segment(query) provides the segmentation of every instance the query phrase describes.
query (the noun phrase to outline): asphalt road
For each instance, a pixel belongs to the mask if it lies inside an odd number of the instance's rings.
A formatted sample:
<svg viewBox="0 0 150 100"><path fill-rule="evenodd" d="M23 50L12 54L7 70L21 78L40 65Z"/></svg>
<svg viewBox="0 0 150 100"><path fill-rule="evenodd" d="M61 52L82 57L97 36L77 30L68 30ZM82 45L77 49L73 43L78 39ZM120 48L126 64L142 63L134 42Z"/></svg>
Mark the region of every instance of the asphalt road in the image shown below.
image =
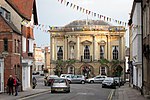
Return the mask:
<svg viewBox="0 0 150 100"><path fill-rule="evenodd" d="M101 84L91 84L85 83L87 84L70 84L71 88L71 92L69 93L51 93L50 91L46 93L35 95L28 97L27 97L22 100L109 100L109 95L110 97L112 90L113 92L113 89L105 88L101 88ZM38 84L36 88L51 88L48 86L44 86L43 79L43 77L39 76L37 77L38 83Z"/></svg>

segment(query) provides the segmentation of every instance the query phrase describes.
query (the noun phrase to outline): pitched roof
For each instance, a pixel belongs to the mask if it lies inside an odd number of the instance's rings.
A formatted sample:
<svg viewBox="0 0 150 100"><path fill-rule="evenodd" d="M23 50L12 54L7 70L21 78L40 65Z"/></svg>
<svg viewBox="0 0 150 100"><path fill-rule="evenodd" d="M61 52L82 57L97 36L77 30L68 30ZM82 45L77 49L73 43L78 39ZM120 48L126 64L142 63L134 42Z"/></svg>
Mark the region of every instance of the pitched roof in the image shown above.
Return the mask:
<svg viewBox="0 0 150 100"><path fill-rule="evenodd" d="M36 1L34 0L4 0L20 15L20 16L30 21L31 20L32 10L34 14L34 19L36 22L35 21L36 25L38 23L37 18L36 3Z"/></svg>
<svg viewBox="0 0 150 100"><path fill-rule="evenodd" d="M14 31L12 32L15 32L19 34L21 34L21 33L14 24L6 20L5 19L0 13L0 23L1 21L0 25L1 23L0 27L0 32L3 32L10 31L10 29ZM6 26L8 27L2 27L1 29L1 26L5 26L3 25L2 24L8 25ZM3 22L4 22L4 23L3 24Z"/></svg>

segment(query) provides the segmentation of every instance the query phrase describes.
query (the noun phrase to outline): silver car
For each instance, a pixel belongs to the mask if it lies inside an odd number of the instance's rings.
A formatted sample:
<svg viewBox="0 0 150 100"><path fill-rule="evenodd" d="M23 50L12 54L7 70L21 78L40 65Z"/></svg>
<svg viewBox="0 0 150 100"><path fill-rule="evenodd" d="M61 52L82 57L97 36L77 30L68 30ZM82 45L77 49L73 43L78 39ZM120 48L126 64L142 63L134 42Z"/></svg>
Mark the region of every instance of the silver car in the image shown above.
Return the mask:
<svg viewBox="0 0 150 100"><path fill-rule="evenodd" d="M102 83L102 81L108 76L103 76L100 75L96 76L92 78L91 78L85 80L89 83Z"/></svg>
<svg viewBox="0 0 150 100"><path fill-rule="evenodd" d="M71 79L75 76L72 74L61 74L60 78L64 78L68 80L69 82L70 83L71 83Z"/></svg>
<svg viewBox="0 0 150 100"><path fill-rule="evenodd" d="M83 75L75 75L71 78L70 82L71 81L70 83L78 83L85 84L85 76Z"/></svg>
<svg viewBox="0 0 150 100"><path fill-rule="evenodd" d="M70 85L67 79L61 78L56 78L54 79L53 80L51 86L51 93L58 92L65 92L69 93L70 91Z"/></svg>

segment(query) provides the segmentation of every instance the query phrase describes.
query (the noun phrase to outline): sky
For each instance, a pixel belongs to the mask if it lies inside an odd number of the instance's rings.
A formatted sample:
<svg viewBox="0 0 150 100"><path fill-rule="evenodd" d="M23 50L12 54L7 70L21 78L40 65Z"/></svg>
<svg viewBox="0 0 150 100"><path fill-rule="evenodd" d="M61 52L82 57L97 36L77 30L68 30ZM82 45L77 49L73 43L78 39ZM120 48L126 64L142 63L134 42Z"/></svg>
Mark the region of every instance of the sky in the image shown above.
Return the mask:
<svg viewBox="0 0 150 100"><path fill-rule="evenodd" d="M61 0L38 0L36 1L37 5L37 9L38 19L39 24L44 25L42 26L47 26L45 29L48 29L48 26L62 26L66 25L75 20L81 20L86 19L99 20L99 18L97 17L92 16L91 14L89 15L79 10L73 9L73 7L70 7L70 3L67 7L65 2L65 4L64 5L64 1L61 3ZM133 2L133 0L65 0L67 2L69 2L79 6L88 10L104 16L117 20L128 23L128 19L129 20ZM49 46L50 44L50 33L49 33L42 31L42 29L35 27L34 30L34 35L36 44L40 47L45 46ZM126 39L126 46L129 46L129 39L128 30L127 31L125 35ZM118 25L117 23L113 23L113 22L110 24L117 25ZM127 29L129 28L127 26L126 29Z"/></svg>

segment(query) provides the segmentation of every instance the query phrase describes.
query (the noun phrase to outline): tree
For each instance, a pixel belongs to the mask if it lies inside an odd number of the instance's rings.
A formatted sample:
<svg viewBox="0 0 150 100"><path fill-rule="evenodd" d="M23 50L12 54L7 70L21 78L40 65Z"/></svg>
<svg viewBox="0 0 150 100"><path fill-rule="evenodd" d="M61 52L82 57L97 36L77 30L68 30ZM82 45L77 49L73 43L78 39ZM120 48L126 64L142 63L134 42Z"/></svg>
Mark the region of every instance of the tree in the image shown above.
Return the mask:
<svg viewBox="0 0 150 100"><path fill-rule="evenodd" d="M62 60L56 60L55 62L56 66L54 71L55 75L61 76L59 75L61 75L63 71L63 67L64 67L66 62Z"/></svg>
<svg viewBox="0 0 150 100"><path fill-rule="evenodd" d="M75 63L77 61L74 59L68 59L70 60L66 60L66 64L71 65Z"/></svg>

